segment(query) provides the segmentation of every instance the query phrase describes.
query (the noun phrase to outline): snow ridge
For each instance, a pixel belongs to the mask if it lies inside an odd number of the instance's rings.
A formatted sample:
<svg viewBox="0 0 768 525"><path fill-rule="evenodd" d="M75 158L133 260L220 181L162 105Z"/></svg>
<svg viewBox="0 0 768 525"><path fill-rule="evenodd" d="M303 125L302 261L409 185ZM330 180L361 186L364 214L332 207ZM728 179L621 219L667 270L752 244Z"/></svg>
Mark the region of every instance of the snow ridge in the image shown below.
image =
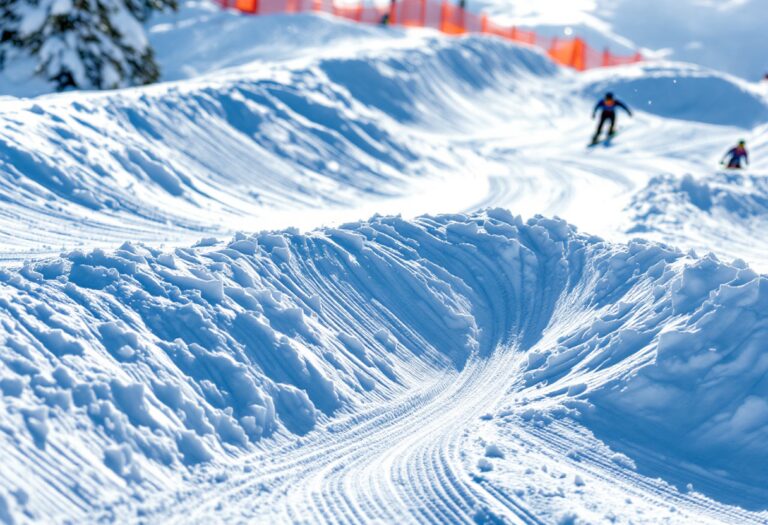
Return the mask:
<svg viewBox="0 0 768 525"><path fill-rule="evenodd" d="M426 36L400 50L396 49L374 58L366 54L307 60L290 68L263 68L255 74L162 85L95 96L76 93L30 101L6 100L0 107L0 193L9 203L1 212L0 246L20 259L31 253L54 254L88 240L89 247L116 247L125 239L159 243L189 244L205 233L224 236L238 229L316 225L334 210L366 206L368 216L382 201L416 194L425 183L421 179L448 179L464 166L460 155L432 142L420 132L428 122L454 130L470 120L471 99L502 78L519 81L527 75L554 75L556 68L537 52L485 39L441 40ZM307 211L307 224L296 224L296 211ZM33 136L38 146L31 152L27 146Z"/></svg>
<svg viewBox="0 0 768 525"><path fill-rule="evenodd" d="M0 441L10 471L44 473L56 465L57 476L5 477L0 481L9 494L27 494L24 511L41 519L59 515L81 520L94 512L130 514L151 494L151 502L185 479L186 467L209 463L208 475L219 480L215 465L258 463L304 434L312 441L345 428L352 433L365 429L365 406L386 419L387 402L401 411L407 397L455 380L456 395L471 395L461 407L461 418L475 418L499 405L508 389L545 393L556 402L584 400L600 414L607 402L601 392L626 384L641 393L616 397L612 410L651 410L642 384L637 367L664 367L689 353L711 355L710 349L678 344L665 326L690 324L692 329L727 330L738 316L744 340L720 351L757 378L766 372L754 349L765 327L765 280L751 272L712 260L688 261L678 252L645 242L612 246L597 238L579 235L563 221L540 218L525 222L499 209L475 215L426 216L413 221L386 217L306 234L288 231L237 236L227 244L176 250L171 254L129 243L115 251L73 252L62 258L30 263L18 271L2 270L2 409L7 428ZM675 412L680 433L707 423L735 429L745 421L721 421L716 413ZM757 437L768 428L751 398L761 394L764 384L744 382L755 387L736 390ZM278 519L312 518L295 505L312 490L294 500L263 499ZM409 511L404 508L357 509L361 518L393 519ZM702 271L717 274L722 285L716 297L710 297ZM371 453L403 453L391 438ZM147 505L141 513L168 513L167 502ZM250 467L248 487L259 482L259 467ZM488 496L474 495L468 509L481 505ZM438 494L423 494L439 507L446 504ZM334 422L344 414L360 414L339 426ZM715 358L696 365L699 369L719 366ZM448 422L435 415L435 431ZM197 517L204 521L207 506L201 504ZM744 457L733 443L732 458ZM325 466L320 461L304 465L311 469ZM195 496L178 503L197 505ZM248 512L247 507L235 506L231 512ZM359 471L340 469L339 477Z"/></svg>

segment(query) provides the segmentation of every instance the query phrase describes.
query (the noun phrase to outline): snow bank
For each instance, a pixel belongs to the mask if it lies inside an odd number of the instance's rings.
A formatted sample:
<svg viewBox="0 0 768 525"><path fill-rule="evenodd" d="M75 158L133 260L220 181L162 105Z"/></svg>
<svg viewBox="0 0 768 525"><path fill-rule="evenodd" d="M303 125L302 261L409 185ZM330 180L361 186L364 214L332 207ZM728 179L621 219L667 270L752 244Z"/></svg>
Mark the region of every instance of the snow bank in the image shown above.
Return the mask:
<svg viewBox="0 0 768 525"><path fill-rule="evenodd" d="M665 248L643 243L629 245L627 257L612 260L613 275L596 276L594 305L599 307L590 318L581 317L571 306L555 314L555 323L547 329L551 336L529 354L526 380L529 386L523 407L515 408L527 419L538 419L542 412L555 417L572 416L628 457L646 475L667 478L683 487L689 484L720 501L734 502L749 508L763 509L766 495L762 481L768 462L764 442L768 428L764 399L768 393L768 280L738 261L727 265L711 255L703 258L683 258ZM631 287L621 298L615 292ZM617 290L615 278L625 282ZM573 411L563 412L561 403Z"/></svg>
<svg viewBox="0 0 768 525"><path fill-rule="evenodd" d="M179 466L193 466L248 452L262 439L306 434L339 413L370 400L389 396L447 367L460 367L473 355L488 355L512 334L523 345L538 338L553 302L569 277L562 266L563 251L568 249L569 228L561 222L540 220L528 225L500 210L487 215L428 217L412 222L388 217L305 235L289 232L237 236L225 246L178 250L170 254L128 243L115 251L72 252L61 259L30 263L20 270L0 272L2 416L6 431L0 439L5 468L28 473L23 480L0 476L0 484L10 491L27 490L32 496L26 510L36 517L70 515L109 504L110 487L133 491L184 475ZM59 478L48 478L29 458L58 470ZM536 291L536 278L549 274L548 287ZM63 488L73 499L64 502L53 495Z"/></svg>
<svg viewBox="0 0 768 525"><path fill-rule="evenodd" d="M613 437L620 436L629 443L638 443L659 453L693 464L706 471L715 472L737 485L737 489L705 486L702 490L721 497L723 501L751 502L747 506L759 505L764 495L755 497L748 491L738 494L745 487L762 487L768 460L768 453L764 445L768 431L768 280L743 267L724 265L713 258L705 258L686 268L672 284L667 306L675 317L683 315L684 319L655 335L650 347L656 352L653 362L627 377L607 384L589 394L588 398L596 406L596 412L590 416L601 422L600 431ZM626 418L627 425L607 425L603 417L614 417L617 413ZM633 339L642 339L650 334L639 331Z"/></svg>
<svg viewBox="0 0 768 525"><path fill-rule="evenodd" d="M648 50L653 55L699 64L756 81L768 71L763 22L768 16L768 4L760 0L711 1L705 0L678 0L671 2L664 0L574 0L567 2L556 0L477 0L475 4L488 8L491 13L501 18L521 25L548 29L561 34L566 30L586 36L596 45L602 44L601 39L613 46L639 46ZM648 23L648 13L657 13L652 23Z"/></svg>
<svg viewBox="0 0 768 525"><path fill-rule="evenodd" d="M448 203L483 190L466 175L466 158L428 133L454 131L475 120L500 121L499 111L478 111L475 101L482 94L508 93L498 82L523 83L527 79L556 75L557 69L540 53L491 39L447 39L419 33L370 49L348 45L282 67L254 65L250 71L190 82L101 94L72 93L26 101L11 98L0 102L0 195L9 202L1 216L0 245L7 251L41 251L55 254L60 247L73 248L87 238L89 246L115 246L126 240L188 244L204 231L217 236L241 228L254 230L266 227L313 226L339 218L338 210L356 210L346 217L368 216L399 197L414 199L428 180L445 181L448 188L460 187ZM322 31L364 41L353 25L306 15L290 22L312 43ZM237 23L248 24L263 45L267 36L258 34L259 20L240 16ZM422 199L413 210L396 209L414 214L427 211ZM292 49L306 51L300 38ZM299 225L296 211L307 212ZM228 20L235 15L223 13L217 19Z"/></svg>
<svg viewBox="0 0 768 525"><path fill-rule="evenodd" d="M766 270L765 262L768 248L760 241L768 224L768 182L764 175L748 172L722 171L709 175L695 177L689 174L678 177L669 174L656 176L649 181L648 185L633 197L628 210L631 214L628 233L657 239L679 246L704 251L713 251L724 257L745 259L754 267L762 271ZM759 157L764 148L760 147L752 153Z"/></svg>
<svg viewBox="0 0 768 525"><path fill-rule="evenodd" d="M646 222L661 209L666 210L667 219L671 219L677 210L684 209L690 214L697 210L701 212L713 212L717 210L731 215L735 218L746 219L768 216L768 180L765 176L736 171L722 171L703 178L695 178L689 174L679 178L668 175L661 175L653 178L645 189L634 197L632 208L638 211L635 219L638 223Z"/></svg>
<svg viewBox="0 0 768 525"><path fill-rule="evenodd" d="M721 73L683 64L653 62L620 69L600 70L586 73L583 79L588 82L584 94L595 101L607 91L613 91L632 108L666 118L685 120L702 123L751 129L766 122L768 118L768 102L761 89L754 85Z"/></svg>
<svg viewBox="0 0 768 525"><path fill-rule="evenodd" d="M177 250L171 254L129 243L116 251L72 252L62 259L38 262L0 274L2 415L7 430L0 444L8 469L36 474L0 480L5 490L31 493L26 509L37 516L72 515L110 503L108 486L136 492L171 483L189 467L244 454L265 439L281 440L319 430L325 423L363 403L392 396L446 370L505 351L530 352L529 382L590 402L590 419L617 412L664 428L669 437L693 445L688 450L725 469L739 467L747 480L767 464L758 444L768 429L762 401L767 362L762 354L766 333L766 280L745 268L723 264L713 259L687 260L675 251L642 241L618 247L577 233L563 221L539 218L525 223L501 209L480 214L425 217L412 221L386 217L306 234L279 232L237 236L224 246ZM28 463L56 464L61 479L48 479ZM54 496L63 485L83 485L67 503ZM664 453L681 453L661 441Z"/></svg>

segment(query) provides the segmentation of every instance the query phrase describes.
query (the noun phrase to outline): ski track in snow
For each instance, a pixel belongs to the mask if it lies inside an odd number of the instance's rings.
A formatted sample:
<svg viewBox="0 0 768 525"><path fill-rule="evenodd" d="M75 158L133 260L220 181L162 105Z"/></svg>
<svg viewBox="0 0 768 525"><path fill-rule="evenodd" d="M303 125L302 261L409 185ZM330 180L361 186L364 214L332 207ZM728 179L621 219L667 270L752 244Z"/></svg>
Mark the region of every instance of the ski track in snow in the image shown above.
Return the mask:
<svg viewBox="0 0 768 525"><path fill-rule="evenodd" d="M472 362L463 372L438 379L435 385L375 409L372 414L356 414L351 423L340 421L314 440L246 459L245 473L241 462L226 469L226 481L210 486L204 482L189 492L174 497L174 503L163 502L159 514L150 513L154 520L172 523L205 523L213 519L223 522L257 519L267 514L274 523L347 523L370 522L399 523L503 523L540 524L553 523L559 516L525 494L504 487L505 480L489 479L466 461L465 451L470 448L470 436L478 425L478 415L493 411L520 384L522 355L500 349L493 359ZM527 424L504 422L504 433L515 435L514 441L525 444L529 456L539 456L526 465L539 465L544 459L562 468L564 463L582 476L593 476L600 487L618 488L625 497L636 499L631 516L638 520L643 513L658 514L658 509L670 509L665 518L674 523L695 522L699 523L764 524L765 517L720 504L696 494L679 493L662 482L637 475L611 461L605 452L581 454L578 461L566 459L572 449L588 450L596 448L596 440L571 425L554 425L543 430Z"/></svg>
<svg viewBox="0 0 768 525"><path fill-rule="evenodd" d="M705 463L715 455L768 466L768 458L753 446L768 435L758 398L766 393L766 364L755 350L766 338L766 281L738 261L731 265L642 242L622 245L635 235L742 260L764 272L768 192L759 169L742 176L710 173L723 144L747 135L755 158L768 151L765 127L755 127L768 113L767 100L746 83L692 66L657 63L578 75L556 69L537 51L488 38L439 38L428 32L384 32L312 16L282 20L298 43L282 40L271 63L258 45L206 72L207 55L196 61L177 50L173 57L200 78L121 92L0 100L0 298L2 394L0 520L93 522L458 523L767 523L766 494L752 470ZM651 445L625 429L656 425L657 399L679 407L710 390L732 403L701 414L669 413L695 454ZM611 88L638 110L634 121L620 116L622 131L612 146L586 150L593 99ZM241 16L206 14L201 28L227 28L236 40L251 30ZM473 211L497 205L526 217L556 215L615 244L576 234L562 221L537 218L528 223L501 210ZM665 390L666 373L680 369L704 378L677 391ZM745 438L730 447L709 436L743 427ZM326 46L316 57L296 53L304 27L307 41ZM706 374L719 367L747 384L724 385ZM676 107L665 95L671 81L693 105ZM319 228L377 214L403 214L334 228ZM158 26L157 42L175 42L173 29ZM232 232L287 228L306 229L246 236ZM744 341L722 339L729 332L743 333ZM638 421L611 426L611 417Z"/></svg>

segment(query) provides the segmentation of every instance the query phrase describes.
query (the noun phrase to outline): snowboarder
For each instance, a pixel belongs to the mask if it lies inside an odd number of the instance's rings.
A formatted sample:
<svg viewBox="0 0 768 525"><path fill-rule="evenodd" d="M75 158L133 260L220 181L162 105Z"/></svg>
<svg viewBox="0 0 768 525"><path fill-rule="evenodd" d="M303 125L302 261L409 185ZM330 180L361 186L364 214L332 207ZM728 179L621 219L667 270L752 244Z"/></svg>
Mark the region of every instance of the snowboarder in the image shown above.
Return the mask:
<svg viewBox="0 0 768 525"><path fill-rule="evenodd" d="M729 150L720 162L722 164L726 164L726 160L728 161L726 167L730 169L742 169L742 158L744 161L745 165L749 166L749 159L744 140L740 140L737 146Z"/></svg>
<svg viewBox="0 0 768 525"><path fill-rule="evenodd" d="M594 109L592 117L594 119L597 114L598 110L601 110L600 120L596 131L592 140L592 145L597 144L599 137L606 122L610 123L608 134L608 139L612 138L615 134L616 114L616 108L619 107L626 111L629 116L633 117L631 110L622 102L614 97L613 93L608 92L603 99L598 102Z"/></svg>

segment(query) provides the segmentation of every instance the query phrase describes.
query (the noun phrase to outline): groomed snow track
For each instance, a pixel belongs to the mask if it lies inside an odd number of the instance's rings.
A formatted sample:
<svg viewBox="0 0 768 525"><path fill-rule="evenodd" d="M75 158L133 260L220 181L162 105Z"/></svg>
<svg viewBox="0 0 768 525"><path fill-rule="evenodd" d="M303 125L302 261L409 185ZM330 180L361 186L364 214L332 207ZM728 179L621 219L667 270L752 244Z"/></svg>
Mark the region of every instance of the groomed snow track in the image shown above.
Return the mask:
<svg viewBox="0 0 768 525"><path fill-rule="evenodd" d="M576 233L563 221L538 218L526 223L500 209L479 214L425 217L412 221L386 217L309 234L273 233L237 237L227 245L177 250L172 256L130 244L115 252L73 253L62 259L31 263L18 272L3 271L1 304L6 341L0 357L6 369L2 409L8 426L0 439L0 451L9 470L19 475L1 478L6 500L40 520L175 522L246 521L268 516L269 522L493 522L551 523L561 511L494 482L473 464L470 441L488 413L501 429L538 440L536 447L565 464L574 462L539 437L530 415L567 410L566 425L576 437L587 420L568 403L599 406L601 392L629 384L642 368L653 365L660 331L696 320L709 299L699 286L686 289L686 268L711 264L722 281L763 290L751 303L735 299L716 319L730 319L739 308L752 311L765 301L764 280L748 271L713 262L688 261L677 252L652 244L613 245ZM601 470L602 484L624 483L651 508L675 494L678 517L739 523L760 522L760 517L666 485L617 468ZM761 336L765 312L743 328L747 339ZM748 345L722 350L749 358ZM648 338L626 338L631 330L647 332ZM591 448L604 445L593 435Z"/></svg>

